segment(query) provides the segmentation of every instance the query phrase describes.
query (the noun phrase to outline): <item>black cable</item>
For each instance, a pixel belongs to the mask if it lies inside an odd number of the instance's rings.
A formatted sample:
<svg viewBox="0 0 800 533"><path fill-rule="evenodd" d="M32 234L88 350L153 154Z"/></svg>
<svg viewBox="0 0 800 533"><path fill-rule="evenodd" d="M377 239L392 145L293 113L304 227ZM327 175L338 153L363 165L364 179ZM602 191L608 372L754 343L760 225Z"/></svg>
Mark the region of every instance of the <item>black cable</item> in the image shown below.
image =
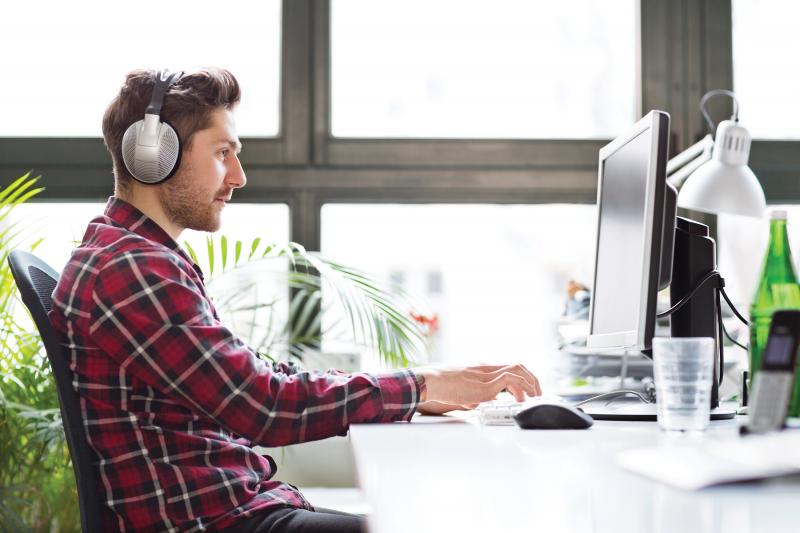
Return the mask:
<svg viewBox="0 0 800 533"><path fill-rule="evenodd" d="M724 289L724 281L723 284L720 288L721 293L725 300L731 310L740 321L745 325L750 326L749 321L744 318L738 311L732 303L726 293Z"/></svg>
<svg viewBox="0 0 800 533"><path fill-rule="evenodd" d="M716 291L716 302L718 323L717 326L717 333L719 348L719 375L718 386L722 385L724 373L724 343L722 342L722 338L724 329L722 317L720 298L720 288L718 287ZM724 280L719 284L724 286Z"/></svg>
<svg viewBox="0 0 800 533"><path fill-rule="evenodd" d="M664 318L669 317L685 305L699 290L705 283L714 278L718 279L718 288L732 312L743 324L749 326L749 321L743 317L733 304L724 289L725 285L724 279L717 270L712 270L705 275L693 288L692 290L674 305L664 312L657 314L657 318Z"/></svg>
<svg viewBox="0 0 800 533"><path fill-rule="evenodd" d="M748 350L748 347L740 343L732 337L723 324L723 331L726 337L734 344L738 346L746 351Z"/></svg>
<svg viewBox="0 0 800 533"><path fill-rule="evenodd" d="M719 293L723 296L730 309L744 324L749 326L749 322L742 316L734 306L724 290L724 279L720 278L720 286L718 290L718 307L720 310L719 322L726 337L734 344L747 351L749 349L740 343L731 336L725 327L721 317L721 308L719 300Z"/></svg>
<svg viewBox="0 0 800 533"><path fill-rule="evenodd" d="M664 312L657 314L657 318L665 318L672 315L690 301L692 297L696 294L703 285L711 279L717 278L722 279L718 270L712 270L705 275L695 286L692 290L674 305Z"/></svg>

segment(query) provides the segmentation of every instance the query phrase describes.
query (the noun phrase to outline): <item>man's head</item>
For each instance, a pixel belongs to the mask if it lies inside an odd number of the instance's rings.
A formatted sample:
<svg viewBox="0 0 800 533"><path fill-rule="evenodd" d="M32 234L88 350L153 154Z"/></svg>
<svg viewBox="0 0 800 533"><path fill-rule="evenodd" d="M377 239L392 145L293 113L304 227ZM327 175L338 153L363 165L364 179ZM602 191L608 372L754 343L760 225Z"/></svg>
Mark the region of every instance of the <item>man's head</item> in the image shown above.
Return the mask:
<svg viewBox="0 0 800 533"><path fill-rule="evenodd" d="M219 228L221 210L225 203L217 199L229 199L233 189L243 186L246 181L237 156L240 147L233 119L233 111L240 99L240 90L236 79L224 69L202 69L184 75L166 94L161 112L161 119L171 124L181 138L182 150L180 166L174 176L159 185L145 185L136 181L125 166L122 156L122 139L127 128L135 122L142 119L151 97L155 79L155 71L139 70L129 73L119 93L110 104L103 118L103 132L105 143L112 157L115 180L115 195L121 198L137 203L155 199L166 220L156 220L178 232L185 228L212 232Z"/></svg>

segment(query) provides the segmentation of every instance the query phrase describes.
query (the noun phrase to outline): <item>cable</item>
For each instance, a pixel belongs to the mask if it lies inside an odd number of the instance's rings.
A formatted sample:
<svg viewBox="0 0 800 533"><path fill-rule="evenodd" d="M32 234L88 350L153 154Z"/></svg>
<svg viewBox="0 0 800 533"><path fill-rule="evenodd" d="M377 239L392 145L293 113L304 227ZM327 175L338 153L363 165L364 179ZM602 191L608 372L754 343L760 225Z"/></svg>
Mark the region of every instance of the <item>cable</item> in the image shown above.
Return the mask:
<svg viewBox="0 0 800 533"><path fill-rule="evenodd" d="M674 305L664 312L657 314L657 318L664 318L669 317L685 305L697 292L705 283L714 278L718 278L718 284L717 288L724 298L729 307L734 314L744 325L749 326L749 321L743 317L733 304L724 289L725 285L724 279L717 270L712 270L705 275L692 289L692 290Z"/></svg>
<svg viewBox="0 0 800 533"><path fill-rule="evenodd" d="M726 337L734 344L738 346L746 351L748 350L748 347L740 343L732 337L723 324L723 330Z"/></svg>
<svg viewBox="0 0 800 533"><path fill-rule="evenodd" d="M718 270L712 270L705 275L695 286L692 290L668 310L661 313L657 314L657 318L664 318L669 317L691 300L691 299L704 284L711 279L717 278L722 279Z"/></svg>
<svg viewBox="0 0 800 533"><path fill-rule="evenodd" d="M738 123L739 104L736 95L731 91L718 89L720 90L711 90L704 94L700 101L700 109L709 127L710 132L714 134L716 129L705 107L705 105L709 99L715 96L724 95L731 97L734 103L734 107L732 119Z"/></svg>
<svg viewBox="0 0 800 533"><path fill-rule="evenodd" d="M720 369L724 364L724 349L722 341L723 335L728 338L731 342L745 350L749 349L737 341L728 333L724 325L722 317L720 295L724 298L729 307L736 317L744 324L749 326L749 322L741 315L731 301L724 289L725 285L725 280L717 270L712 270L705 275L692 289L688 294L683 297L674 305L664 312L657 314L657 318L662 318L669 317L680 309L691 300L703 285L712 279L717 279L716 294L717 306L717 332L719 341L720 353ZM723 372L720 372L720 385L722 381Z"/></svg>
<svg viewBox="0 0 800 533"><path fill-rule="evenodd" d="M726 293L724 289L724 280L720 278L723 283L719 289L726 302L731 310L735 315L744 325L749 326L749 321L742 316L734 306Z"/></svg>
<svg viewBox="0 0 800 533"><path fill-rule="evenodd" d="M612 391L594 396L573 404L574 407L578 407L584 404L607 397L618 398L616 397L627 395L633 395L646 404L652 403L644 395L637 391L629 389L624 389L622 390Z"/></svg>
<svg viewBox="0 0 800 533"><path fill-rule="evenodd" d="M720 301L720 291L718 287L715 293L716 298L717 318L718 318L717 325L717 336L719 348L719 378L717 386L721 386L723 381L724 373L724 343L722 342L722 338L724 329ZM722 282L723 286L724 282Z"/></svg>

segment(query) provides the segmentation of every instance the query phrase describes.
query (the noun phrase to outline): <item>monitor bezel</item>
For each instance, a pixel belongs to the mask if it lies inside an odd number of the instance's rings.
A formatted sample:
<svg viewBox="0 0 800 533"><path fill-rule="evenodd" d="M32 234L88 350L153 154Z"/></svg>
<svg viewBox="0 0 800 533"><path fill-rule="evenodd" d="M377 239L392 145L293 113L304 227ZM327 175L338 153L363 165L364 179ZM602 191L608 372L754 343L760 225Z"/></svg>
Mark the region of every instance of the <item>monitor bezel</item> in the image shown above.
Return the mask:
<svg viewBox="0 0 800 533"><path fill-rule="evenodd" d="M631 129L600 149L598 161L597 214L597 234L595 242L595 267L593 275L592 296L590 306L588 348L607 349L626 349L649 350L655 327L656 302L659 282L666 182L666 169L670 118L668 113L654 109L633 125ZM640 288L638 323L636 329L616 332L594 333L595 311L595 291L597 284L597 269L602 211L601 201L604 170L606 160L627 144L647 130L652 131L649 162L646 183L644 221L645 225L643 250L648 251L642 261L642 279L646 280Z"/></svg>

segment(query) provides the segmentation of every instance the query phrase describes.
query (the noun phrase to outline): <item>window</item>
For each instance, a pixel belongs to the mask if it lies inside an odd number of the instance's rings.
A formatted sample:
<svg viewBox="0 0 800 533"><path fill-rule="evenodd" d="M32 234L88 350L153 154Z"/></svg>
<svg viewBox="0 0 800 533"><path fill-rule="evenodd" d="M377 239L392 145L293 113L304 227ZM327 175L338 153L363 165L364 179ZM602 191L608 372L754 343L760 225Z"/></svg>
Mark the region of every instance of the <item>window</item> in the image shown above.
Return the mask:
<svg viewBox="0 0 800 533"><path fill-rule="evenodd" d="M79 3L47 1L5 3L0 22L0 68L6 74L0 88L0 101L4 102L0 136L100 137L103 112L129 71L138 68L188 69L197 66L223 66L235 74L244 90L238 117L238 134L245 136L274 136L278 134L279 68L281 4L279 0L254 2L234 1L224 5L206 0L172 2L145 0L127 5L125 9L103 0L87 0Z"/></svg>
<svg viewBox="0 0 800 533"><path fill-rule="evenodd" d="M487 138L611 138L637 119L637 1L606 2L591 0L548 2L503 1L499 3L413 0L402 3L370 0L334 0L331 9L331 61L332 135L340 137Z"/></svg>
<svg viewBox="0 0 800 533"><path fill-rule="evenodd" d="M792 0L776 0L766 3L755 0L733 0L733 49L734 87L741 105L740 119L755 138L772 139L800 139L800 128L796 127L800 119L800 104L797 99L800 92L800 55L798 51L797 25L800 20L800 4Z"/></svg>
<svg viewBox="0 0 800 533"><path fill-rule="evenodd" d="M219 231L214 234L215 238L225 235L229 242L240 240L246 245L250 243L256 238L260 238L265 242L280 244L286 244L289 240L289 207L285 204L257 204L231 203L226 206L222 214L222 225ZM187 241L196 249L205 247L207 233L188 230L181 235L181 244Z"/></svg>
<svg viewBox="0 0 800 533"><path fill-rule="evenodd" d="M370 272L387 281L396 282L424 302L424 314L435 313L439 320L439 330L434 334L432 360L452 363L520 361L541 366L551 361L557 350L557 330L565 304L567 284L571 278L590 287L594 256L596 208L592 205L356 205L339 204L322 206L322 252L325 256Z"/></svg>
<svg viewBox="0 0 800 533"><path fill-rule="evenodd" d="M81 241L89 221L103 212L105 201L74 203L40 202L23 203L13 208L8 220L23 230L21 234L20 248L24 249L38 239L42 239L41 244L32 252L60 273L69 259L72 250Z"/></svg>

